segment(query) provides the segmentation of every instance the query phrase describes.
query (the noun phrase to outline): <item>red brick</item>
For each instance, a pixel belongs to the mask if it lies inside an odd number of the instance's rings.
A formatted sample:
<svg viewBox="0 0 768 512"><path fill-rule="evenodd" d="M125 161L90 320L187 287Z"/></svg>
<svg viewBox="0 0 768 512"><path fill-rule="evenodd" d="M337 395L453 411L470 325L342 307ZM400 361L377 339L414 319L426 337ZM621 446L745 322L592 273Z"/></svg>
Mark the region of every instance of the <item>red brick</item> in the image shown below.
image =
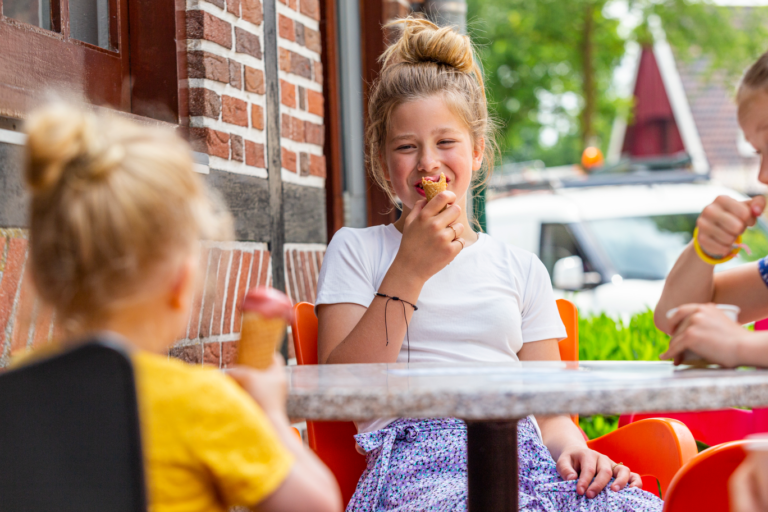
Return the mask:
<svg viewBox="0 0 768 512"><path fill-rule="evenodd" d="M294 52L290 52L290 70L289 72L308 79L312 78L311 62L309 58L305 57Z"/></svg>
<svg viewBox="0 0 768 512"><path fill-rule="evenodd" d="M317 296L317 285L319 276L316 270L315 263L315 253L318 251L308 251L308 260L307 262L311 285L313 290L310 302L315 303Z"/></svg>
<svg viewBox="0 0 768 512"><path fill-rule="evenodd" d="M203 345L203 364L212 366L216 368L220 368L221 364L221 342L210 342Z"/></svg>
<svg viewBox="0 0 768 512"><path fill-rule="evenodd" d="M305 46L305 26L301 23L295 20L294 24L295 28L295 42L301 46Z"/></svg>
<svg viewBox="0 0 768 512"><path fill-rule="evenodd" d="M204 152L212 156L229 159L229 135L225 133L209 128L190 128L190 143L195 150Z"/></svg>
<svg viewBox="0 0 768 512"><path fill-rule="evenodd" d="M295 11L297 10L297 0L288 0L288 4L287 4L289 8Z"/></svg>
<svg viewBox="0 0 768 512"><path fill-rule="evenodd" d="M29 271L26 271L22 277L20 296L16 311L12 334L11 349L11 354L26 350L32 325L36 299L35 292Z"/></svg>
<svg viewBox="0 0 768 512"><path fill-rule="evenodd" d="M281 114L281 136L298 142L304 142L304 129L303 122L287 114Z"/></svg>
<svg viewBox="0 0 768 512"><path fill-rule="evenodd" d="M243 89L242 81L242 65L236 61L230 60L229 63L229 84L233 87L237 89Z"/></svg>
<svg viewBox="0 0 768 512"><path fill-rule="evenodd" d="M192 305L190 316L189 329L187 337L190 339L194 339L198 338L199 334L200 317L202 305L205 280L203 279L198 284L194 299ZM209 250L207 247L203 247L201 251L198 267L198 271L205 275L208 267L209 254Z"/></svg>
<svg viewBox="0 0 768 512"><path fill-rule="evenodd" d="M239 99L228 96L222 96L222 119L224 122L234 124L240 126L247 127L248 125L247 102Z"/></svg>
<svg viewBox="0 0 768 512"><path fill-rule="evenodd" d="M256 264L255 257L252 269L250 283L250 287L263 286L269 286L270 254L267 250L260 251L260 263L258 267Z"/></svg>
<svg viewBox="0 0 768 512"><path fill-rule="evenodd" d="M231 251L224 251L221 256L217 277L213 316L211 331L211 335L214 336L221 334L221 327L226 296L227 272L230 265L231 255Z"/></svg>
<svg viewBox="0 0 768 512"><path fill-rule="evenodd" d="M227 11L239 17L240 15L241 5L240 0L227 0Z"/></svg>
<svg viewBox="0 0 768 512"><path fill-rule="evenodd" d="M218 94L211 90L203 88L191 88L189 91L189 112L190 116L203 116L215 119L218 119L221 111L221 100Z"/></svg>
<svg viewBox="0 0 768 512"><path fill-rule="evenodd" d="M221 342L221 368L229 368L235 365L237 360L237 342L233 341L228 342Z"/></svg>
<svg viewBox="0 0 768 512"><path fill-rule="evenodd" d="M230 273L223 317L223 321L222 334L228 334L232 332L233 318L233 311L237 311L235 304L237 298L239 278L239 272L241 267L242 255L242 251L238 250L233 250L232 262L230 268Z"/></svg>
<svg viewBox="0 0 768 512"><path fill-rule="evenodd" d="M0 285L0 351L6 343L5 335L6 329L10 321L14 303L22 277L22 272L26 255L27 240L20 238L10 238L8 241L8 252Z"/></svg>
<svg viewBox="0 0 768 512"><path fill-rule="evenodd" d="M322 46L320 32L306 27L304 37L305 35L305 45L308 49L321 54Z"/></svg>
<svg viewBox="0 0 768 512"><path fill-rule="evenodd" d="M324 126L307 121L304 122L305 141L309 143L318 145L323 147L324 143Z"/></svg>
<svg viewBox="0 0 768 512"><path fill-rule="evenodd" d="M237 52L250 55L258 59L262 59L262 53L258 36L238 27L235 28L236 46L236 50Z"/></svg>
<svg viewBox="0 0 768 512"><path fill-rule="evenodd" d="M256 25L260 25L263 21L263 12L262 5L260 0L242 0L242 18Z"/></svg>
<svg viewBox="0 0 768 512"><path fill-rule="evenodd" d="M247 165L260 168L266 168L265 159L265 149L263 144L245 140L245 160Z"/></svg>
<svg viewBox="0 0 768 512"><path fill-rule="evenodd" d="M251 109L251 126L259 130L264 130L264 110L260 105L252 104Z"/></svg>
<svg viewBox="0 0 768 512"><path fill-rule="evenodd" d="M204 78L225 83L229 83L229 65L227 59L207 52L199 51L192 51L187 54L188 74L188 78Z"/></svg>
<svg viewBox="0 0 768 512"><path fill-rule="evenodd" d="M294 24L293 20L281 14L278 14L278 29L279 37L292 41L295 41L295 31Z"/></svg>
<svg viewBox="0 0 768 512"><path fill-rule="evenodd" d="M279 68L281 71L290 72L291 70L291 54L293 53L288 50L283 48L279 48Z"/></svg>
<svg viewBox="0 0 768 512"><path fill-rule="evenodd" d="M199 365L202 363L202 347L199 343L194 345L175 347L171 348L169 352L170 357L175 358L190 364Z"/></svg>
<svg viewBox="0 0 768 512"><path fill-rule="evenodd" d="M294 108L296 107L296 86L291 83L281 79L280 81L281 103L289 107Z"/></svg>
<svg viewBox="0 0 768 512"><path fill-rule="evenodd" d="M313 114L320 116L324 116L324 98L322 93L308 89L307 93L308 107L308 111Z"/></svg>
<svg viewBox="0 0 768 512"><path fill-rule="evenodd" d="M313 291L313 287L310 279L311 275L309 267L309 263L308 256L305 251L299 251L299 254L301 266L301 275L303 280L304 286L304 294L303 301L314 303L315 299Z"/></svg>
<svg viewBox="0 0 768 512"><path fill-rule="evenodd" d="M296 153L288 150L284 148L281 148L282 158L282 167L292 172L297 173L297 168L296 166L297 162L297 157Z"/></svg>
<svg viewBox="0 0 768 512"><path fill-rule="evenodd" d="M211 327L213 318L214 307L216 302L217 292L217 281L218 269L222 259L222 251L216 247L210 250L210 262L206 273L205 280L206 281L203 302L203 306L200 330L200 338L205 338L210 336L212 331Z"/></svg>
<svg viewBox="0 0 768 512"><path fill-rule="evenodd" d="M319 0L301 0L300 5L300 12L305 15L320 22L320 15Z"/></svg>
<svg viewBox="0 0 768 512"><path fill-rule="evenodd" d="M246 66L245 67L245 91L252 92L258 94L265 94L265 83L263 71Z"/></svg>
<svg viewBox="0 0 768 512"><path fill-rule="evenodd" d="M230 136L231 155L231 159L238 162L244 162L244 141L242 137L238 135L232 134Z"/></svg>
<svg viewBox="0 0 768 512"><path fill-rule="evenodd" d="M186 27L188 39L204 39L215 43L228 49L232 49L232 29L231 24L207 12L198 10L187 11L187 25Z"/></svg>
<svg viewBox="0 0 768 512"><path fill-rule="evenodd" d="M399 3L395 1L391 1L387 2L384 2L384 13L383 20L392 20L402 18L408 15L410 11L408 7Z"/></svg>
<svg viewBox="0 0 768 512"><path fill-rule="evenodd" d="M321 62L317 61L314 64L314 81L321 84L323 83L323 67Z"/></svg>
<svg viewBox="0 0 768 512"><path fill-rule="evenodd" d="M225 5L225 0L207 0L207 2L217 6L218 7L222 9L224 9Z"/></svg>
<svg viewBox="0 0 768 512"><path fill-rule="evenodd" d="M54 312L53 308L41 300L38 299L37 314L35 321L35 328L32 348L36 349L48 344L50 342L50 338L52 323Z"/></svg>
<svg viewBox="0 0 768 512"><path fill-rule="evenodd" d="M299 109L303 111L306 111L306 88L299 85L298 90Z"/></svg>
<svg viewBox="0 0 768 512"><path fill-rule="evenodd" d="M249 280L252 259L254 254L245 252L242 255L242 261L240 274L237 286L237 293L234 311L234 324L232 332L240 332L241 324L241 307Z"/></svg>
<svg viewBox="0 0 768 512"><path fill-rule="evenodd" d="M324 178L326 177L326 163L325 156L310 155L310 174Z"/></svg>

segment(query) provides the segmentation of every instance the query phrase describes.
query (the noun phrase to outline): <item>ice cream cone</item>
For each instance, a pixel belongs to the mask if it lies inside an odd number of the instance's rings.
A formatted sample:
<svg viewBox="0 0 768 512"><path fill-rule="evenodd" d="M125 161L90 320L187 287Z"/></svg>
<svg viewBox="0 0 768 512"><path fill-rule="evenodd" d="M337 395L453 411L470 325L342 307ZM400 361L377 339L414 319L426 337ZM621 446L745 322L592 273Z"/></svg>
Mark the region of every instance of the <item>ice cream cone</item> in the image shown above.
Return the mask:
<svg viewBox="0 0 768 512"><path fill-rule="evenodd" d="M285 336L287 324L290 320L292 312L292 306L289 298L283 293L271 288L253 288L246 296L242 308L243 312L241 332L241 336L238 346L238 363L258 369L265 369L272 364L274 354Z"/></svg>
<svg viewBox="0 0 768 512"><path fill-rule="evenodd" d="M424 178L422 178L422 188L424 189L427 201L430 201L437 195L441 192L447 190L447 184L445 175L442 172L440 175L439 181L435 182L427 180Z"/></svg>
<svg viewBox="0 0 768 512"><path fill-rule="evenodd" d="M258 369L265 369L273 363L273 356L280 342L284 339L287 325L283 318L266 318L258 313L245 311L243 315L241 337L238 349L238 363Z"/></svg>

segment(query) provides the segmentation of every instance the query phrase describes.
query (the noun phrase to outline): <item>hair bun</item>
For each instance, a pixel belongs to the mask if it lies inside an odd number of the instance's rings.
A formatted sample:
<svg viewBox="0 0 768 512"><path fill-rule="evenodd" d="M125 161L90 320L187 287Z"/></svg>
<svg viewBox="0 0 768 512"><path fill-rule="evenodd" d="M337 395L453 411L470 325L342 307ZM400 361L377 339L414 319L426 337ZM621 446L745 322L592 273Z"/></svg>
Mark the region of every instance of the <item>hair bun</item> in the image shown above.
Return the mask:
<svg viewBox="0 0 768 512"><path fill-rule="evenodd" d="M26 173L26 181L33 193L44 193L55 188L70 174L86 180L98 179L104 176L121 161L126 153L121 145L107 144L108 133L99 133L99 120L97 115L64 103L56 103L38 110L30 117L26 124L26 130L28 135L27 148L28 163ZM74 162L79 162L73 173L66 172Z"/></svg>
<svg viewBox="0 0 768 512"><path fill-rule="evenodd" d="M388 23L385 27L400 28L402 32L399 39L384 52L381 58L384 68L403 62L415 64L420 63L434 63L447 65L467 74L476 73L477 66L475 63L472 45L469 36L459 34L453 27L440 27L428 20L410 17Z"/></svg>

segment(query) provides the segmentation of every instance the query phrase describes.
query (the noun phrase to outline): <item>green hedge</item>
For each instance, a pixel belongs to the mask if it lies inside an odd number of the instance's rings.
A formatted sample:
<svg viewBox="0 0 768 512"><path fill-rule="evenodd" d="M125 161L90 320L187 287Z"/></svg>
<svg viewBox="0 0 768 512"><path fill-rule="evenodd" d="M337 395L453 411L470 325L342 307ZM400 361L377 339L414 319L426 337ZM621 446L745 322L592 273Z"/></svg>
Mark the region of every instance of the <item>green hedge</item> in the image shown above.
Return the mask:
<svg viewBox="0 0 768 512"><path fill-rule="evenodd" d="M605 315L579 318L579 360L638 360L659 361L659 355L668 348L669 336L657 329L653 321L653 311L649 310L632 316L627 326L622 320L617 321ZM599 416L580 417L580 426L591 440L617 429L618 416Z"/></svg>

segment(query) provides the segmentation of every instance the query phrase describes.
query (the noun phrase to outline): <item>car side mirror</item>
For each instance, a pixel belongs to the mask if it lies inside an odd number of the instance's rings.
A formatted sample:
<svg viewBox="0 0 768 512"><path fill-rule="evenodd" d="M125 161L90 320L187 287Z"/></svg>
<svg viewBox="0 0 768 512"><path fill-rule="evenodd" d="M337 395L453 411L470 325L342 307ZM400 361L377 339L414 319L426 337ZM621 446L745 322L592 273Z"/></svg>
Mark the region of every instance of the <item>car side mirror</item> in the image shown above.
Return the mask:
<svg viewBox="0 0 768 512"><path fill-rule="evenodd" d="M563 290L579 290L583 288L585 284L585 274L583 268L583 262L580 257L574 255L557 260L553 269L553 283L555 288Z"/></svg>

